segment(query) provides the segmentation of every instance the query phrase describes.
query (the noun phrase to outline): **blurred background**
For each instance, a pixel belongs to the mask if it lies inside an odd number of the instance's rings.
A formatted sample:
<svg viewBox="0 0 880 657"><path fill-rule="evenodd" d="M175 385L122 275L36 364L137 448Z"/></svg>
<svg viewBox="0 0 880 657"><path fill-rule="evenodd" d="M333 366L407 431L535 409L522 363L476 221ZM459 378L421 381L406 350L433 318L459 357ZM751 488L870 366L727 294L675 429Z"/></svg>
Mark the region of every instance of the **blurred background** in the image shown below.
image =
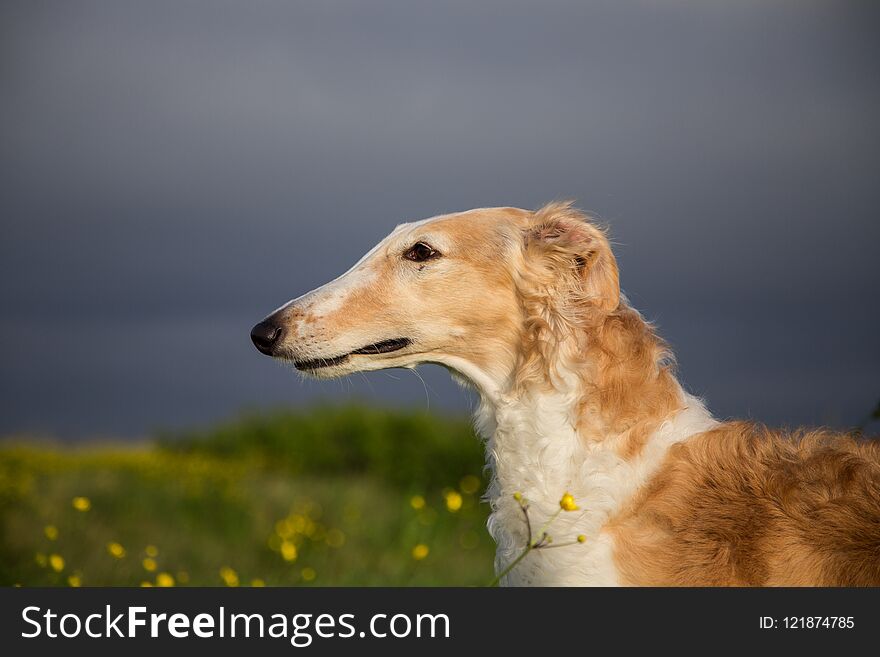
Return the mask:
<svg viewBox="0 0 880 657"><path fill-rule="evenodd" d="M270 310L343 272L398 222L479 206L536 207L555 198L572 198L611 227L625 293L675 347L683 383L721 417L748 417L779 425L859 426L876 406L880 378L878 220L880 201L880 6L870 2L800 0L539 2L226 2L219 0L26 2L0 4L0 434L8 437L0 451L0 584L480 584L490 579L492 547L485 532L481 449L465 419L475 400L436 368L376 373L337 382L305 381L253 350L247 331Z"/></svg>

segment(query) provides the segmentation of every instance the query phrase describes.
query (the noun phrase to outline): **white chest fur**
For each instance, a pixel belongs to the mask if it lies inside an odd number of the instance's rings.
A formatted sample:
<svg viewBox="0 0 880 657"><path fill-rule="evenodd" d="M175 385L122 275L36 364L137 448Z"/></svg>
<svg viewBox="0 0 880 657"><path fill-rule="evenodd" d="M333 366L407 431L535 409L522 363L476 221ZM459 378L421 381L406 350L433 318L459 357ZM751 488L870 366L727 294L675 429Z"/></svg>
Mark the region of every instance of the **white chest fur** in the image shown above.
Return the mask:
<svg viewBox="0 0 880 657"><path fill-rule="evenodd" d="M638 457L628 460L617 455L615 435L600 443L585 444L578 436L572 411L576 400L568 395L553 393L522 399L500 399L491 404L484 403L477 415L477 428L486 441L487 457L493 476L487 495L492 509L488 524L489 530L497 544L495 568L499 572L518 556L527 542L527 529L521 508L513 496L517 491L527 499L533 527L540 526L559 509L559 499L566 491L574 495L580 510L560 513L548 530L556 544L574 541L580 533L587 537L586 543L550 549L534 550L505 577L504 585L612 586L620 584L613 558L613 540L601 530L650 478L659 466L671 445L717 424L698 399L682 392L684 408L664 422L650 437Z"/></svg>

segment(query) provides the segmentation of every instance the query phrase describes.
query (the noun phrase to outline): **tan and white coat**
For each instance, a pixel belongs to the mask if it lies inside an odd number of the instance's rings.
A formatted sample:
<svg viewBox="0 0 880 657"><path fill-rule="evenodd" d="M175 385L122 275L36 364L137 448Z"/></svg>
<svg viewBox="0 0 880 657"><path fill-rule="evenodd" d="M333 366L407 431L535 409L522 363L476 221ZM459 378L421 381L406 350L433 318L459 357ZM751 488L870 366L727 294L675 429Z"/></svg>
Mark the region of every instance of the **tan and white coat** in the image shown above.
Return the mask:
<svg viewBox="0 0 880 657"><path fill-rule="evenodd" d="M880 585L880 448L877 443L825 432L786 434L748 423L720 423L677 383L669 349L619 292L617 265L604 232L568 203L553 203L535 212L511 208L479 209L401 225L342 277L281 307L260 324L272 338L259 348L316 376L329 378L359 371L438 362L480 393L475 427L484 440L492 479L486 496L492 508L488 529L498 544L496 568L500 572L523 549L527 530L514 491L526 496L537 522L553 514L563 491L573 494L582 510L561 515L552 527L558 541L585 534L585 544L533 552L504 578L508 585Z"/></svg>

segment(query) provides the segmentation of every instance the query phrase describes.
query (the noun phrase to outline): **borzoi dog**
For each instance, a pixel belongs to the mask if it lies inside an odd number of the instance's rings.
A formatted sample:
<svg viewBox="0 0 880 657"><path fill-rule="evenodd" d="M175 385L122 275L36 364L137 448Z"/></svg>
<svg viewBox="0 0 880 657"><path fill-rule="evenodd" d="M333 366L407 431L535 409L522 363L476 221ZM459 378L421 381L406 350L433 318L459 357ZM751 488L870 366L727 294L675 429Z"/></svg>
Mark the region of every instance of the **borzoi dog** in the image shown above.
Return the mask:
<svg viewBox="0 0 880 657"><path fill-rule="evenodd" d="M506 207L473 210L400 225L343 276L284 305L253 328L252 339L258 349L316 377L331 378L356 372L439 363L479 392L476 428L484 440L492 479L487 495L492 508L488 527L497 544L496 571L501 572L522 552L528 530L515 492L529 500L533 523L553 516L563 491L573 494L580 511L561 514L553 525L554 538L586 537L583 543L552 550L534 550L503 578L510 585L880 585L880 444L822 431L782 433L748 422L719 422L676 380L669 348L620 292L616 262L604 232L568 203L553 203L535 212Z"/></svg>

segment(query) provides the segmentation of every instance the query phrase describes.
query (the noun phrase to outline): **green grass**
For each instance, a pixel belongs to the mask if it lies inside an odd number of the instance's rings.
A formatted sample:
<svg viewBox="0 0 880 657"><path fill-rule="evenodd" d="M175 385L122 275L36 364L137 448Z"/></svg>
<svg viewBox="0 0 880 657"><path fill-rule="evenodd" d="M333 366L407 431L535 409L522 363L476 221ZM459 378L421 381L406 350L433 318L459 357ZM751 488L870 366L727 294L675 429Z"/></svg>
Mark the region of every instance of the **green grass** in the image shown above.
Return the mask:
<svg viewBox="0 0 880 657"><path fill-rule="evenodd" d="M422 413L389 413L351 407L246 417L208 431L163 437L156 442L131 448L111 445L69 448L20 442L0 445L0 585L66 585L72 581L87 585L136 585L156 581L160 572L171 576L177 585L220 585L260 580L268 585L482 585L492 578L493 545L484 528L488 507L480 501L482 448L465 421L447 421ZM155 571L144 568L148 545L156 548ZM106 547L115 541L126 549L123 558L113 557ZM89 499L90 509L80 512L71 503L76 496ZM427 545L427 557L415 559L413 547Z"/></svg>

